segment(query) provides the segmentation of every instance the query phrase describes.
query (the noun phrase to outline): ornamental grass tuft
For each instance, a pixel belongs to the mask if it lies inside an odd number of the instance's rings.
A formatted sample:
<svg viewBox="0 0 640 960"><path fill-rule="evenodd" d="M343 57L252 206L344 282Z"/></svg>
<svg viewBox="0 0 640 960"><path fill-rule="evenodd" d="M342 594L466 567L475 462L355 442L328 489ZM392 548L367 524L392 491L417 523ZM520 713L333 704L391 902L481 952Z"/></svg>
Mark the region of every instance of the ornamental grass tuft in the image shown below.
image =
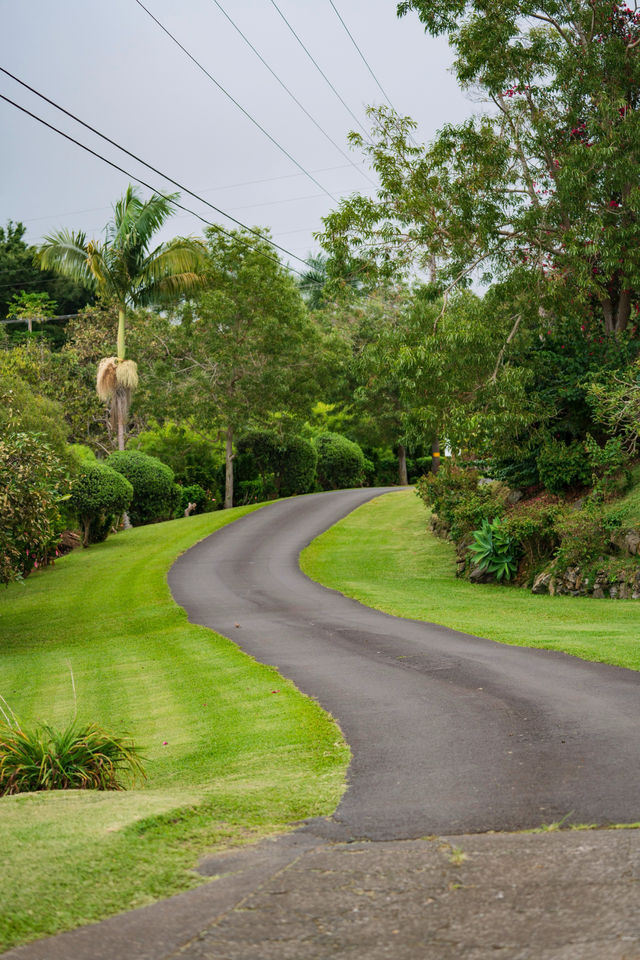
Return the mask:
<svg viewBox="0 0 640 960"><path fill-rule="evenodd" d="M0 796L29 792L70 789L123 790L127 782L133 782L137 777L146 778L137 747L128 739L110 734L95 723L83 724L73 721L65 729L57 730L44 722L26 730L18 724L0 723Z"/></svg>

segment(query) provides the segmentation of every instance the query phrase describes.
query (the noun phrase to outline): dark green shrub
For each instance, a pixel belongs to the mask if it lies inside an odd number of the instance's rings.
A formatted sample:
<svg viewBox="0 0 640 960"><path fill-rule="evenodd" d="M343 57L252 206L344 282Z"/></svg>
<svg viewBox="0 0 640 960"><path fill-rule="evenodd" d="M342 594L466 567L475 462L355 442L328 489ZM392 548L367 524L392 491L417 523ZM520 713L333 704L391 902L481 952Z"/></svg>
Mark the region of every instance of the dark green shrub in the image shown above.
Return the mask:
<svg viewBox="0 0 640 960"><path fill-rule="evenodd" d="M133 526L170 519L177 503L174 487L174 475L172 469L157 459L140 451L115 451L107 459L106 464L128 479L133 488L133 497L129 510L129 516Z"/></svg>
<svg viewBox="0 0 640 960"><path fill-rule="evenodd" d="M497 518L492 521L483 520L482 527L473 533L473 542L469 548L469 552L472 556L474 564L482 571L495 575L497 580L505 579L509 580L515 573L517 568L516 555L516 545L509 534L503 519Z"/></svg>
<svg viewBox="0 0 640 960"><path fill-rule="evenodd" d="M184 486L197 484L206 490L211 490L212 496L219 500L219 471L224 462L224 455L211 441L204 439L189 428L185 426L170 422L162 426L157 426L145 431L129 441L127 450L137 450L148 455L155 457L172 469L176 481Z"/></svg>
<svg viewBox="0 0 640 960"><path fill-rule="evenodd" d="M317 436L313 440L316 450L318 459L317 466L317 478L322 489L339 489L360 486L363 480L365 466L363 453L359 445L338 434L328 432Z"/></svg>
<svg viewBox="0 0 640 960"><path fill-rule="evenodd" d="M136 747L125 738L114 736L95 724L80 724L73 722L60 732L45 723L28 730L4 723L0 725L0 795L11 795L26 792L66 789L124 790L123 778L145 776Z"/></svg>
<svg viewBox="0 0 640 960"><path fill-rule="evenodd" d="M128 509L133 497L133 488L131 483L121 474L104 463L85 461L80 474L72 483L70 505L76 514L83 528L83 543L86 548L90 544L104 541L115 521Z"/></svg>
<svg viewBox="0 0 640 960"><path fill-rule="evenodd" d="M241 481L236 485L236 494L234 499L235 505L244 505L255 502L261 502L274 499L278 496L272 474L265 477L259 477L253 480Z"/></svg>
<svg viewBox="0 0 640 960"><path fill-rule="evenodd" d="M318 458L316 450L311 442L300 436L293 436L283 440L280 447L280 455L278 468L275 472L275 480L280 496L289 496L306 493L312 490L315 481Z"/></svg>
<svg viewBox="0 0 640 960"><path fill-rule="evenodd" d="M557 520L562 516L564 509L559 503L545 494L532 501L514 507L505 517L506 530L522 552L529 568L533 568L543 560L550 559L558 546L560 538L556 526Z"/></svg>
<svg viewBox="0 0 640 960"><path fill-rule="evenodd" d="M300 436L279 437L270 431L254 431L241 438L237 445L237 455L235 465L236 478L240 484L262 478L265 493L275 487L275 495L288 496L309 492L313 488L316 470L317 454L311 442ZM257 499L268 499L265 494Z"/></svg>
<svg viewBox="0 0 640 960"><path fill-rule="evenodd" d="M6 583L22 579L34 569L49 563L55 554L63 526L60 510L68 496L69 482L66 466L48 443L37 434L25 433L10 433L0 440L0 583Z"/></svg>
<svg viewBox="0 0 640 960"><path fill-rule="evenodd" d="M628 484L630 476L628 469L628 457L624 449L622 437L610 437L602 448L591 436L587 435L585 442L585 446L592 474L591 478L593 486L592 495L595 499L605 499L617 493L622 493Z"/></svg>
<svg viewBox="0 0 640 960"><path fill-rule="evenodd" d="M217 501L212 499L207 491L197 484L193 484L185 487L180 487L181 497L180 512L184 513L190 503L196 503L196 513L202 513L211 512L217 509L218 505Z"/></svg>
<svg viewBox="0 0 640 960"><path fill-rule="evenodd" d="M454 522L454 513L455 509L461 501L477 493L479 476L478 471L471 469L464 469L450 462L443 462L437 474L429 474L419 479L416 484L416 492L427 508L433 510L442 521L450 527Z"/></svg>
<svg viewBox="0 0 640 960"><path fill-rule="evenodd" d="M556 552L556 565L559 570L564 570L569 566L586 564L607 553L611 546L611 534L620 529L621 520L618 514L605 511L601 504L588 501L581 510L567 510L556 519L555 528L560 544Z"/></svg>
<svg viewBox="0 0 640 960"><path fill-rule="evenodd" d="M584 444L577 441L567 444L557 439L547 438L544 444L540 449L536 461L540 481L548 492L558 494L575 485L583 486L590 483L592 470L585 449Z"/></svg>

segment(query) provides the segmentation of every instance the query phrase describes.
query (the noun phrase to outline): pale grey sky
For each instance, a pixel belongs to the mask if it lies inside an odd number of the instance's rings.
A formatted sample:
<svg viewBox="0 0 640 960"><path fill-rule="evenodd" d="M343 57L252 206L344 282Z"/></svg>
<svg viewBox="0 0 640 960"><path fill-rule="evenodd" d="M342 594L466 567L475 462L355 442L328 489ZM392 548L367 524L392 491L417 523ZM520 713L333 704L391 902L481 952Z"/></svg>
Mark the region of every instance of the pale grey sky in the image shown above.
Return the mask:
<svg viewBox="0 0 640 960"><path fill-rule="evenodd" d="M152 164L249 225L269 226L275 240L302 258L316 248L312 235L334 203L283 154L214 86L133 0L58 0L0 0L0 65ZM231 26L213 0L144 0L145 5L278 142L335 197L372 189L366 179L344 159L291 100ZM34 244L48 231L66 226L99 237L113 204L130 180L0 100L0 223L22 219ZM452 56L445 40L426 37L416 16L397 19L394 0L333 0L395 108L419 122L417 138L428 141L443 123L461 120L475 109L460 92L449 70ZM294 39L270 0L220 0L221 5L324 129L357 163L360 158L347 147L347 133L356 125ZM276 0L280 8L353 112L366 124L365 105L382 102L382 96L327 0ZM0 91L160 189L173 188L0 74ZM196 218L181 214L169 221L163 236L201 232L203 226ZM187 195L182 202L228 227L230 223Z"/></svg>

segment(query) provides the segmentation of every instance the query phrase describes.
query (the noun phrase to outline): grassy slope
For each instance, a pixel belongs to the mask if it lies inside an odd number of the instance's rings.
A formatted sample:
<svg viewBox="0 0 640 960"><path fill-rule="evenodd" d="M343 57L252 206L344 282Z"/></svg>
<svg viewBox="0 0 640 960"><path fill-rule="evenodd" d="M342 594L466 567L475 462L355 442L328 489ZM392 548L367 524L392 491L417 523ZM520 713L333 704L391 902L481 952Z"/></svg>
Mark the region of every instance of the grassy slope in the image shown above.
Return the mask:
<svg viewBox="0 0 640 960"><path fill-rule="evenodd" d="M587 659L640 669L640 601L538 596L523 590L497 585L476 585L455 578L454 549L450 543L437 539L426 528L427 514L415 494L411 490L386 495L363 506L314 541L303 553L301 564L306 575L367 605L395 615L436 623L509 644L556 649Z"/></svg>
<svg viewBox="0 0 640 960"><path fill-rule="evenodd" d="M64 724L74 712L68 664L74 668L79 719L96 720L112 730L131 732L147 758L148 783L126 793L41 793L0 799L0 847L3 851L0 885L0 948L91 921L203 882L191 869L204 849L272 832L295 820L333 811L341 794L349 751L331 719L272 669L258 664L226 639L187 622L186 615L171 600L165 576L173 560L197 540L252 508L238 509L141 528L110 538L105 544L67 556L54 566L0 592L0 691L23 722L38 719Z"/></svg>

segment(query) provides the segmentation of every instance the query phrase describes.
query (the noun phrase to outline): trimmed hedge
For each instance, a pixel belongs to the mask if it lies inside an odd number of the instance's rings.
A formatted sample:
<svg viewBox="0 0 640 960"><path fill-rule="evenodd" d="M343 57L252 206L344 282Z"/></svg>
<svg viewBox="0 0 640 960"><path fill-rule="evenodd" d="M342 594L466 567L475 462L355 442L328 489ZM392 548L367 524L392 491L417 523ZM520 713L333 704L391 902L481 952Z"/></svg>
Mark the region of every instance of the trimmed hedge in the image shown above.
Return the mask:
<svg viewBox="0 0 640 960"><path fill-rule="evenodd" d="M133 497L129 511L130 522L135 526L169 519L178 511L182 495L175 490L173 470L158 459L138 451L116 451L107 458L107 465L125 477L133 486Z"/></svg>
<svg viewBox="0 0 640 960"><path fill-rule="evenodd" d="M338 434L328 432L314 437L314 445L318 456L317 469L317 478L322 489L339 489L359 486L363 482L365 470L365 460L364 455L359 445Z"/></svg>
<svg viewBox="0 0 640 960"><path fill-rule="evenodd" d="M290 496L309 492L314 486L317 458L316 450L309 441L299 436L281 438L267 431L253 431L238 441L237 474L240 485L262 480L261 493L256 488L250 498L263 499L262 493L266 493L271 487L278 496ZM245 494L249 492L249 487L245 487Z"/></svg>
<svg viewBox="0 0 640 960"><path fill-rule="evenodd" d="M91 543L101 542L105 540L115 520L130 506L134 493L133 486L123 475L104 463L87 461L83 465L81 474L72 484L70 506L77 513L83 528L83 544L86 548Z"/></svg>

